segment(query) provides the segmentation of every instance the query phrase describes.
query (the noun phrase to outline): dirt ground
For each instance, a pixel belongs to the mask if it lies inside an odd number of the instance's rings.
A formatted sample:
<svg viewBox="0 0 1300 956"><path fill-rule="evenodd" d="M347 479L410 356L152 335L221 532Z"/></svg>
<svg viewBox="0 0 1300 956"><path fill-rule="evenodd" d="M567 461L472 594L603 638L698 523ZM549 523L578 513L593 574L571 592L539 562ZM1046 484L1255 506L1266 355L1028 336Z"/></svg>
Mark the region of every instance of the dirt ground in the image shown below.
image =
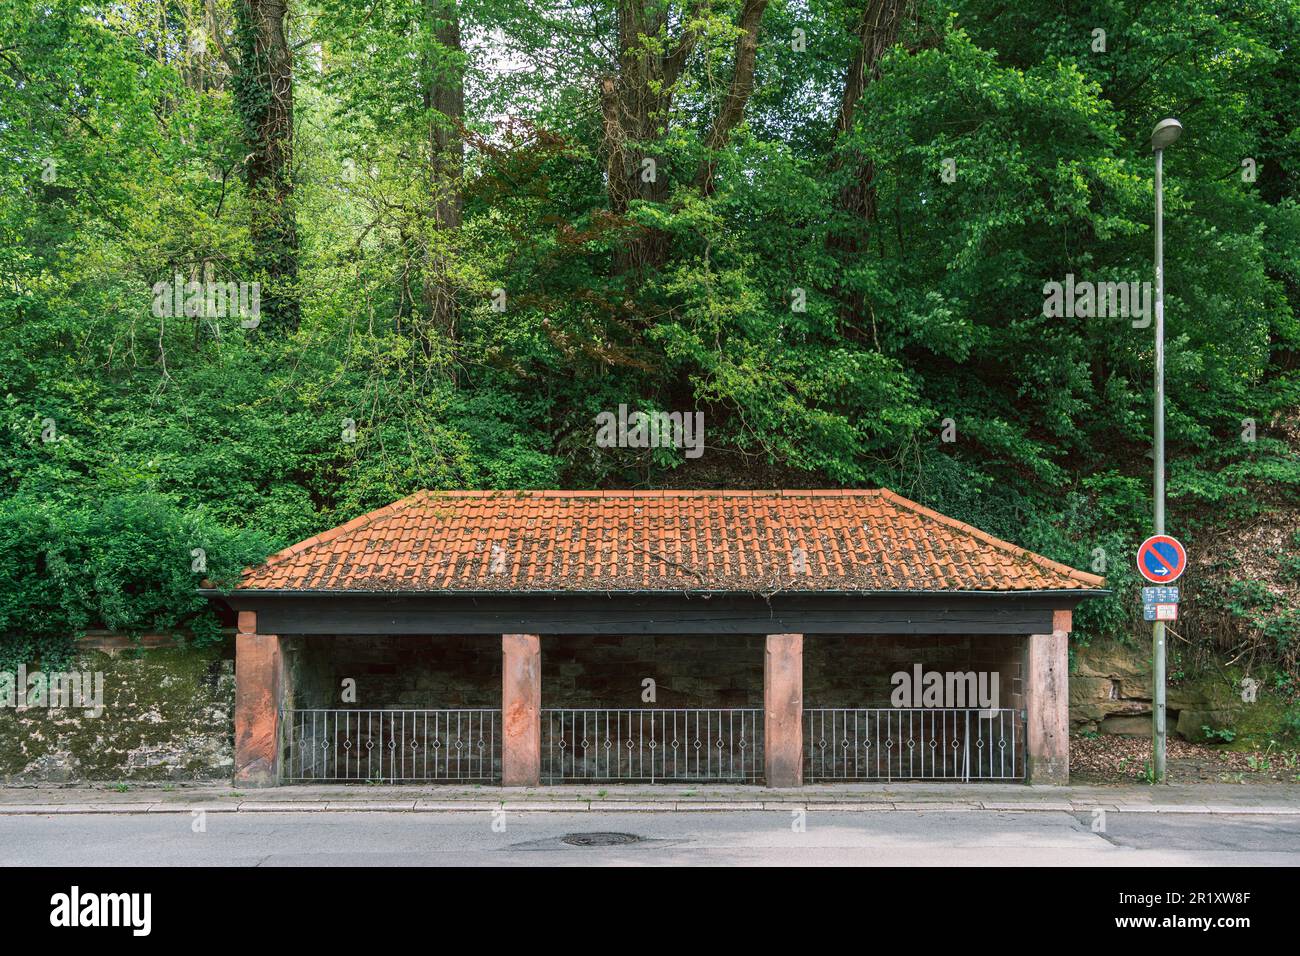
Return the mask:
<svg viewBox="0 0 1300 956"><path fill-rule="evenodd" d="M1300 752L1293 746L1281 747L1273 745L1251 749L1218 747L1206 744L1191 743L1171 734L1167 743L1167 771L1169 782L1261 783L1300 784ZM1100 782L1131 782L1145 779L1151 755L1151 738L1108 735L1089 737L1080 735L1071 737L1071 781L1077 783Z"/></svg>

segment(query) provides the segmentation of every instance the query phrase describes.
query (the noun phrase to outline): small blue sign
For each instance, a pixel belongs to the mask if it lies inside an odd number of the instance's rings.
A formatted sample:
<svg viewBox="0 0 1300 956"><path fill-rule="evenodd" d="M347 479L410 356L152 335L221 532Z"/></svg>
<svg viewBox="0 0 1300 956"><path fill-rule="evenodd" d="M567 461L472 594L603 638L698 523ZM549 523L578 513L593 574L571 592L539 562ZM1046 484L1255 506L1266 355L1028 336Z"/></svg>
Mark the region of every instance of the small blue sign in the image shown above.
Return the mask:
<svg viewBox="0 0 1300 956"><path fill-rule="evenodd" d="M1169 603L1179 603L1179 587L1142 587L1142 599L1144 604Z"/></svg>

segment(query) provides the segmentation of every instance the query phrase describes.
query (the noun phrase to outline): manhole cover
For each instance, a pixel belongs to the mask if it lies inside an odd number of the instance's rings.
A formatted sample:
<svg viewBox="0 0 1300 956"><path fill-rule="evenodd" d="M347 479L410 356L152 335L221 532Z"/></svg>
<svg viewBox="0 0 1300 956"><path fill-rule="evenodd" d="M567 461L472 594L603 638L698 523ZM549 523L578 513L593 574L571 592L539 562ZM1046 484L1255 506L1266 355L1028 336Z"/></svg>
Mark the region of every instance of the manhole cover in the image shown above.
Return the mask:
<svg viewBox="0 0 1300 956"><path fill-rule="evenodd" d="M575 833L564 836L562 842L570 845L586 847L595 846L614 846L625 845L640 842L642 838L633 834L613 832L593 832L591 833Z"/></svg>

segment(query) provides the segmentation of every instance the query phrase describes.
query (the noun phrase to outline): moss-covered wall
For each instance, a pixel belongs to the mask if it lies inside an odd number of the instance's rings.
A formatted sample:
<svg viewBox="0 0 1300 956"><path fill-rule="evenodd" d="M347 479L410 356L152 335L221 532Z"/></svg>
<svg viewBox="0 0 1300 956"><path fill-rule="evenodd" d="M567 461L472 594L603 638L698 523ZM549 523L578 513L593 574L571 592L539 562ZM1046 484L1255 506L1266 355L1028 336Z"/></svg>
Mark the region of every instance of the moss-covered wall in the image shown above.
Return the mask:
<svg viewBox="0 0 1300 956"><path fill-rule="evenodd" d="M1238 666L1225 666L1204 674L1178 675L1173 667L1167 691L1167 725L1170 731L1192 741L1207 740L1206 727L1220 741L1238 738L1265 739L1278 734L1283 728L1290 703L1275 687L1269 671L1261 670L1250 673ZM1073 646L1070 679L1070 712L1073 731L1150 735L1153 693L1150 648L1107 640ZM1249 676L1258 682L1254 701L1243 700L1241 681Z"/></svg>
<svg viewBox="0 0 1300 956"><path fill-rule="evenodd" d="M82 653L75 663L75 670L103 674L103 711L97 718L80 709L0 708L0 778L7 782L152 781L230 778L233 766L234 663L227 648L193 649L161 649Z"/></svg>

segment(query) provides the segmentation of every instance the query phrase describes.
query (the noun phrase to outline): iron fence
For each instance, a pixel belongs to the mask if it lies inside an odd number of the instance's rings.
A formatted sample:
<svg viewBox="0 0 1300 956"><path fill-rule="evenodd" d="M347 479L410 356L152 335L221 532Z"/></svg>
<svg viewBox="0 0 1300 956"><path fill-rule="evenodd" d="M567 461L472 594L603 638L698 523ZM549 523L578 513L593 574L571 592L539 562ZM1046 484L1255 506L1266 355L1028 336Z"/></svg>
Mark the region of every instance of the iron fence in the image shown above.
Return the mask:
<svg viewBox="0 0 1300 956"><path fill-rule="evenodd" d="M763 779L763 711L759 709L645 709L547 709L542 712L542 778L545 783L604 782L757 782ZM804 761L806 782L865 780L1023 780L1025 775L1024 711L1011 709L808 708L804 712ZM500 711L495 709L362 710L304 709L284 711L284 778L286 782L499 782L501 774Z"/></svg>
<svg viewBox="0 0 1300 956"><path fill-rule="evenodd" d="M805 742L805 781L812 782L855 780L1023 780L1025 773L1024 736L1024 711L1011 709L865 708L840 709L816 708L804 710Z"/></svg>
<svg viewBox="0 0 1300 956"><path fill-rule="evenodd" d="M284 778L290 782L343 781L370 781L491 782L500 780L500 711L495 709L364 710L348 709L303 709L284 712L285 743Z"/></svg>
<svg viewBox="0 0 1300 956"><path fill-rule="evenodd" d="M754 782L763 776L762 733L762 711L758 709L547 709L542 712L543 731L542 778L547 783L626 781Z"/></svg>

